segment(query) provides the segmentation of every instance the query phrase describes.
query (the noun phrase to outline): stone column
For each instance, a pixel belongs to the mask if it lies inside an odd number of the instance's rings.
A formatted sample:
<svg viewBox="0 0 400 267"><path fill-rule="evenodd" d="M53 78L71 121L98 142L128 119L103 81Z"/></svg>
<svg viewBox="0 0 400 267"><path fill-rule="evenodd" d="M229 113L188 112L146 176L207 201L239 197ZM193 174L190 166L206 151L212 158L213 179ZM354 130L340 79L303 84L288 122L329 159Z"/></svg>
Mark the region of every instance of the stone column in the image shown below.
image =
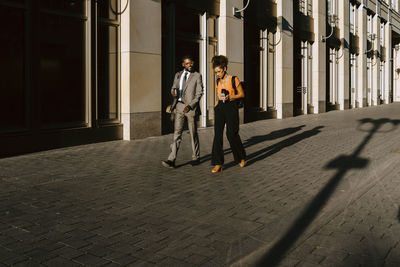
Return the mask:
<svg viewBox="0 0 400 267"><path fill-rule="evenodd" d="M218 34L218 48L219 54L227 56L229 59L229 68L228 72L237 75L242 81L244 78L244 39L243 20L233 17L233 7L237 7L240 10L243 6L243 1L239 0L220 0L220 12Z"/></svg>
<svg viewBox="0 0 400 267"><path fill-rule="evenodd" d="M227 56L229 60L228 73L235 75L242 81L244 81L244 39L243 20L237 18L233 16L233 6L239 9L243 8L243 1L239 0L220 0L220 15L218 21L218 54ZM242 108L239 112L240 118L240 123L243 123L244 119L243 112ZM249 88L245 88L245 91L251 89Z"/></svg>
<svg viewBox="0 0 400 267"><path fill-rule="evenodd" d="M394 84L393 93L393 100L396 102L400 102L400 76L397 72L396 70L399 68L400 68L400 50L398 51L395 50L394 52L393 71L393 80Z"/></svg>
<svg viewBox="0 0 400 267"><path fill-rule="evenodd" d="M384 66L385 71L384 75L385 83L384 94L385 104L389 104L390 102L390 89L392 88L393 78L391 74L391 69L392 63L391 59L393 58L392 52L392 31L390 23L386 23L385 26L385 37L384 44L386 51L386 56Z"/></svg>
<svg viewBox="0 0 400 267"><path fill-rule="evenodd" d="M277 118L293 117L293 7L293 0L278 0L277 3L278 29L280 32L282 39L280 43L276 47L276 100Z"/></svg>
<svg viewBox="0 0 400 267"><path fill-rule="evenodd" d="M312 104L314 107L314 114L326 112L326 72L327 68L326 63L326 44L321 41L321 36L326 36L326 1L313 0L313 11L314 25L315 41L312 47Z"/></svg>
<svg viewBox="0 0 400 267"><path fill-rule="evenodd" d="M126 10L121 16L121 122L123 125L123 140L131 140L130 127L131 129L130 121L131 114L130 95L130 64L130 23L131 5Z"/></svg>
<svg viewBox="0 0 400 267"><path fill-rule="evenodd" d="M130 4L126 12L122 15L121 28L122 33L121 40L122 53L121 58L122 71L121 74L121 108L122 122L124 125L124 139L127 140L159 135L161 134L161 94L162 82L161 45L162 41L161 36L161 1L131 0Z"/></svg>
<svg viewBox="0 0 400 267"><path fill-rule="evenodd" d="M380 58L376 56L374 56L372 60L372 79L371 98L372 100L371 105L377 105L379 100L377 96L378 96L378 91L381 90L380 85ZM376 14L372 19L372 32L370 33L375 33L376 37L373 43L374 50L376 50L380 51L380 18Z"/></svg>
<svg viewBox="0 0 400 267"><path fill-rule="evenodd" d="M365 53L367 50L367 11L362 3L358 10L359 39L360 43L360 54L357 58L358 64L358 85L356 89L357 91L357 99L358 107L364 107L366 103L366 99L367 95L366 93L367 85L367 58Z"/></svg>
<svg viewBox="0 0 400 267"><path fill-rule="evenodd" d="M350 61L349 44L350 40L349 36L350 32L350 25L349 21L350 13L350 5L349 0L340 0L339 3L339 19L340 37L342 41L342 46L338 52L340 56L338 64L338 98L340 110L349 109L349 89Z"/></svg>

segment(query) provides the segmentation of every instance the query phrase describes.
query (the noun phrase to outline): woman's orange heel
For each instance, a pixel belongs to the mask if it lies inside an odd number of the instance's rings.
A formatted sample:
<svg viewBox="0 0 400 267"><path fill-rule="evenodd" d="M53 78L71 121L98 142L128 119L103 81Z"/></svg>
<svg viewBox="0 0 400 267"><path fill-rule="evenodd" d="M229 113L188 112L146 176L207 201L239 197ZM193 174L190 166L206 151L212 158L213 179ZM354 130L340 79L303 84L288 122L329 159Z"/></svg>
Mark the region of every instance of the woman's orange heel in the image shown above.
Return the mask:
<svg viewBox="0 0 400 267"><path fill-rule="evenodd" d="M222 172L223 168L223 166L221 165L215 165L215 166L212 170L211 172L214 173Z"/></svg>
<svg viewBox="0 0 400 267"><path fill-rule="evenodd" d="M245 165L245 161L243 158L239 164L239 165L242 169Z"/></svg>

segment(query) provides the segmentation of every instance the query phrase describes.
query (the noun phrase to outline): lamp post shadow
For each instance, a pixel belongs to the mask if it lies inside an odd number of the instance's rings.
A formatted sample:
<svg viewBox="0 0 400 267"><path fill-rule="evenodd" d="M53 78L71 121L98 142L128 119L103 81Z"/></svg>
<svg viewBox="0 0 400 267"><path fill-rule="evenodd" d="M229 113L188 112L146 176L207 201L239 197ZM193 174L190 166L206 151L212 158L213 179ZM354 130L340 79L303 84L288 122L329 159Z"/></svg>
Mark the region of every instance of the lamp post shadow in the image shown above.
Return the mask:
<svg viewBox="0 0 400 267"><path fill-rule="evenodd" d="M354 169L361 169L367 167L369 160L365 158L360 157L360 154L372 138L374 134L378 132L383 125L388 124L392 124L391 132L400 122L400 120L392 120L385 118L375 120L367 118L359 121L359 127L366 124L372 125L372 128L370 129L368 134L351 155L340 155L326 164L325 169L336 169L337 171L334 175L315 197L311 201L304 209L300 215L290 227L286 233L269 249L267 253L258 260L255 266L275 266L279 264L285 255L313 221L326 204L337 187L339 183L349 170Z"/></svg>

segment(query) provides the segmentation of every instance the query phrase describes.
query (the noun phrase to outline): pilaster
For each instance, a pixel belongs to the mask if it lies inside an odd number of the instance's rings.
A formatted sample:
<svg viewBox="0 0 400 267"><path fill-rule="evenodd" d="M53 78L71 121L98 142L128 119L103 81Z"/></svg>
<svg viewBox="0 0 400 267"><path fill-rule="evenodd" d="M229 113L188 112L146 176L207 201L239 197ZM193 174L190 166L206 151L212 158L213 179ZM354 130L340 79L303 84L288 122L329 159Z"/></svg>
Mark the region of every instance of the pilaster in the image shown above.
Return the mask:
<svg viewBox="0 0 400 267"><path fill-rule="evenodd" d="M338 53L340 56L338 64L338 73L339 77L338 82L338 99L340 107L340 110L349 109L349 81L349 67L350 63L349 44L350 40L349 36L350 32L349 15L349 7L350 5L349 0L343 0L339 2L339 19L340 37L342 41L342 45Z"/></svg>
<svg viewBox="0 0 400 267"><path fill-rule="evenodd" d="M321 36L326 36L326 1L313 0L313 11L314 25L315 41L312 47L312 91L312 104L314 107L314 113L321 113L326 112L326 69L327 69L326 62L326 44L320 41Z"/></svg>
<svg viewBox="0 0 400 267"><path fill-rule="evenodd" d="M372 99L371 105L377 105L379 100L378 97L378 92L381 90L380 85L380 58L375 54L373 58L372 59L372 84L371 101ZM376 15L371 19L373 20L372 27L372 33L376 33L376 37L373 43L374 49L375 50L380 51L380 18Z"/></svg>
<svg viewBox="0 0 400 267"><path fill-rule="evenodd" d="M386 23L385 26L385 38L384 43L386 51L385 63L384 64L385 72L384 76L385 81L384 96L384 103L389 105L390 101L390 91L392 87L393 79L392 75L391 74L392 60L393 56L392 45L392 31L390 23Z"/></svg>
<svg viewBox="0 0 400 267"><path fill-rule="evenodd" d="M161 95L162 83L161 45L162 41L161 36L162 27L161 14L161 2L142 0L131 0L127 10L122 14L121 21L121 100L121 112L122 122L124 126L123 135L124 140L128 140L152 136L161 135Z"/></svg>
<svg viewBox="0 0 400 267"><path fill-rule="evenodd" d="M357 58L358 64L358 85L356 89L357 91L357 99L358 107L364 107L366 104L366 100L365 102L367 96L366 92L367 86L367 58L365 53L367 50L367 11L365 7L361 4L359 11L358 21L359 29L360 50L360 54Z"/></svg>
<svg viewBox="0 0 400 267"><path fill-rule="evenodd" d="M281 42L276 47L276 99L277 118L289 117L293 116L293 20L293 0L278 0L277 3L278 29L281 35Z"/></svg>
<svg viewBox="0 0 400 267"><path fill-rule="evenodd" d="M393 65L393 84L394 82L393 89L393 101L398 102L400 102L400 73L397 72L397 69L400 69L400 50L394 50L394 53L393 58L394 56Z"/></svg>

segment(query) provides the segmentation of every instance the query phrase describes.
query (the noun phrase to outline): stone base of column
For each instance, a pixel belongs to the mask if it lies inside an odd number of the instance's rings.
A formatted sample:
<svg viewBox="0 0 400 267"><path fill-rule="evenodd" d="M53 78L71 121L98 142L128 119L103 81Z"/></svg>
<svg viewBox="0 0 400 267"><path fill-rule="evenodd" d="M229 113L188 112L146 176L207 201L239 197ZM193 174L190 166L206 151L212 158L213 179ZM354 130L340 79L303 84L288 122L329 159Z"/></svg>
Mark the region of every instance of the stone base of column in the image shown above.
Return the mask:
<svg viewBox="0 0 400 267"><path fill-rule="evenodd" d="M314 106L312 105L307 105L307 114L314 114Z"/></svg>
<svg viewBox="0 0 400 267"><path fill-rule="evenodd" d="M345 99L344 102L344 110L346 110L350 108L350 103L348 99Z"/></svg>
<svg viewBox="0 0 400 267"><path fill-rule="evenodd" d="M260 120L269 119L273 119L277 118L277 110L273 108L269 107L268 108L267 110L264 110L260 108L255 108L246 110L246 123Z"/></svg>
<svg viewBox="0 0 400 267"><path fill-rule="evenodd" d="M285 103L283 104L282 105L282 118L293 117L293 103Z"/></svg>
<svg viewBox="0 0 400 267"><path fill-rule="evenodd" d="M338 103L328 103L326 109L328 110L326 111L340 110L340 104Z"/></svg>
<svg viewBox="0 0 400 267"><path fill-rule="evenodd" d="M126 140L140 139L152 136L161 136L161 123L162 119L161 116L161 112L144 112L142 113L121 113L121 121L123 125L123 139Z"/></svg>
<svg viewBox="0 0 400 267"><path fill-rule="evenodd" d="M318 108L317 112L320 113L325 113L326 111L326 101L322 101L324 100L318 102Z"/></svg>

